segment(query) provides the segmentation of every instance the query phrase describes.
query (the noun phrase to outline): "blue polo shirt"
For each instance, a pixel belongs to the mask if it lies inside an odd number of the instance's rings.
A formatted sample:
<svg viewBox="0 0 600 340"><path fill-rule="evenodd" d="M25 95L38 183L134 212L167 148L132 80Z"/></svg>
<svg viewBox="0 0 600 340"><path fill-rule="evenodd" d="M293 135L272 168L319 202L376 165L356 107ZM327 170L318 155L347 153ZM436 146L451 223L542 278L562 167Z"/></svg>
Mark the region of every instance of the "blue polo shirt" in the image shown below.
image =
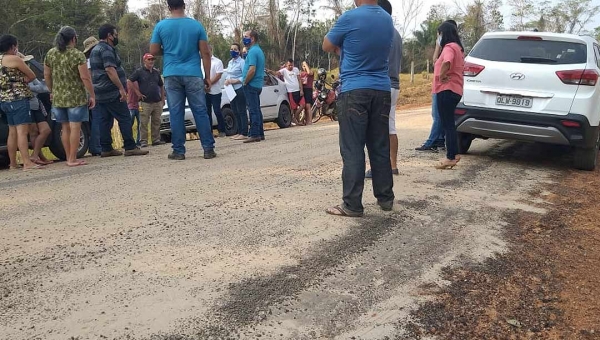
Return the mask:
<svg viewBox="0 0 600 340"><path fill-rule="evenodd" d="M255 44L249 48L248 53L246 57L242 75L242 79L245 81L248 70L250 66L255 66L255 74L251 81L247 84L256 88L262 89L264 81L265 71L265 57L263 52L259 45Z"/></svg>
<svg viewBox="0 0 600 340"><path fill-rule="evenodd" d="M199 22L191 18L185 17L181 18L168 18L163 20L156 24L152 34L151 43L162 45L164 58L163 73L163 77L176 76L180 76L203 77L200 60L199 41L207 41L208 39L205 29Z"/></svg>
<svg viewBox="0 0 600 340"><path fill-rule="evenodd" d="M368 89L390 91L391 84L388 72L388 59L394 36L395 30L391 16L378 5L362 5L355 9L347 11L341 16L326 36L331 43L341 48L341 62L340 73L342 92L360 89Z"/></svg>

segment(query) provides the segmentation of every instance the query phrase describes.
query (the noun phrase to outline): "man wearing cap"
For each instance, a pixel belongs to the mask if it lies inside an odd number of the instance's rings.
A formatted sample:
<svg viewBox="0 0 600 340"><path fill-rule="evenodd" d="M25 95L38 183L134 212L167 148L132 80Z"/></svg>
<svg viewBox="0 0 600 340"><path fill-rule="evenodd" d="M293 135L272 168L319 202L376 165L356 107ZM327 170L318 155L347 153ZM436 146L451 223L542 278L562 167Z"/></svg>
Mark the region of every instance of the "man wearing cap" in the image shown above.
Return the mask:
<svg viewBox="0 0 600 340"><path fill-rule="evenodd" d="M135 93L141 100L142 111L141 114L141 133L140 143L142 147L148 147L148 123L151 122L151 128L152 146L166 144L160 138L160 124L165 98L165 94L163 81L159 71L154 67L155 57L149 53L143 55L143 66L135 70L128 78L128 88L132 88ZM136 81L139 86L132 86Z"/></svg>

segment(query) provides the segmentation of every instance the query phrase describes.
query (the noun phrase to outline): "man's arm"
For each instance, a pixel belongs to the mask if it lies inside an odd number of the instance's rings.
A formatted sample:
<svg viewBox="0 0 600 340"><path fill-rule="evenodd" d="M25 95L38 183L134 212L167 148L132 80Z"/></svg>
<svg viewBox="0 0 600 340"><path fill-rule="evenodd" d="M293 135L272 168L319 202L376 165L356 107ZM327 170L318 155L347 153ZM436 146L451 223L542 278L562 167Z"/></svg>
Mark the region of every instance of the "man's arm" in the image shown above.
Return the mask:
<svg viewBox="0 0 600 340"><path fill-rule="evenodd" d="M334 54L340 55L340 48L332 43L331 42L328 38L329 37L325 37L323 41L322 48L325 52L332 53L336 53Z"/></svg>
<svg viewBox="0 0 600 340"><path fill-rule="evenodd" d="M118 89L121 97L120 98L121 101L126 101L127 99L127 95L122 83L121 82L115 67L106 67L105 70L109 78Z"/></svg>
<svg viewBox="0 0 600 340"><path fill-rule="evenodd" d="M244 79L244 84L242 85L248 85L250 81L254 78L256 72L256 68L255 65L250 65L246 76Z"/></svg>
<svg viewBox="0 0 600 340"><path fill-rule="evenodd" d="M300 89L300 93L303 97L304 94L302 81L300 75L298 75L297 78L298 78L298 82Z"/></svg>
<svg viewBox="0 0 600 340"><path fill-rule="evenodd" d="M161 40L159 32L160 27L160 23L155 26L155 27L152 33L150 44L149 53L155 56L163 55L163 52Z"/></svg>
<svg viewBox="0 0 600 340"><path fill-rule="evenodd" d="M149 53L155 56L159 56L163 55L163 50L161 45L156 43L152 43L151 45L150 43Z"/></svg>
<svg viewBox="0 0 600 340"><path fill-rule="evenodd" d="M199 40L199 47L201 54L202 61L204 69L204 81L206 86L210 86L211 85L209 79L210 79L211 61L211 53L210 53L208 44L206 40Z"/></svg>
<svg viewBox="0 0 600 340"><path fill-rule="evenodd" d="M90 109L94 108L95 106L95 95L93 87L89 70L87 67L87 63L83 63L78 66L79 75L89 95L89 101L88 105Z"/></svg>

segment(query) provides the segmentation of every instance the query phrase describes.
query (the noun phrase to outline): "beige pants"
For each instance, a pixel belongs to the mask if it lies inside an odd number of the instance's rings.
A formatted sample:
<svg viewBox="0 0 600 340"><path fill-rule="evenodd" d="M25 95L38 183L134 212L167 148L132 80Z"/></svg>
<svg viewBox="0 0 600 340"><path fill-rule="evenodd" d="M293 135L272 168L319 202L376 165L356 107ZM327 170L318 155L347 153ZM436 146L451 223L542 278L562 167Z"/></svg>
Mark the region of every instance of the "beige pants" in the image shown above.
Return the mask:
<svg viewBox="0 0 600 340"><path fill-rule="evenodd" d="M151 121L151 133L152 143L160 141L160 132L161 116L163 109L162 102L155 103L151 103L141 102L142 112L140 112L141 124L140 143L149 143L148 138L148 129L149 121Z"/></svg>

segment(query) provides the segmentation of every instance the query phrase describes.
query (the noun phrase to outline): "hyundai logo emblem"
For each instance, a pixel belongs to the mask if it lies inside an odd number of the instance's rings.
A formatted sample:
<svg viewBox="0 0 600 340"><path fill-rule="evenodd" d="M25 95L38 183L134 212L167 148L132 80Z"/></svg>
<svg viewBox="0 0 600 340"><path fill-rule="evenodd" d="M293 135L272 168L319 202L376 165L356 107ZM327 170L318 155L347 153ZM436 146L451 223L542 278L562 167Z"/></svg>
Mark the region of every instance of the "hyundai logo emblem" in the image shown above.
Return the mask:
<svg viewBox="0 0 600 340"><path fill-rule="evenodd" d="M513 80L523 80L525 77L525 75L521 73L514 73L510 75L510 78Z"/></svg>

